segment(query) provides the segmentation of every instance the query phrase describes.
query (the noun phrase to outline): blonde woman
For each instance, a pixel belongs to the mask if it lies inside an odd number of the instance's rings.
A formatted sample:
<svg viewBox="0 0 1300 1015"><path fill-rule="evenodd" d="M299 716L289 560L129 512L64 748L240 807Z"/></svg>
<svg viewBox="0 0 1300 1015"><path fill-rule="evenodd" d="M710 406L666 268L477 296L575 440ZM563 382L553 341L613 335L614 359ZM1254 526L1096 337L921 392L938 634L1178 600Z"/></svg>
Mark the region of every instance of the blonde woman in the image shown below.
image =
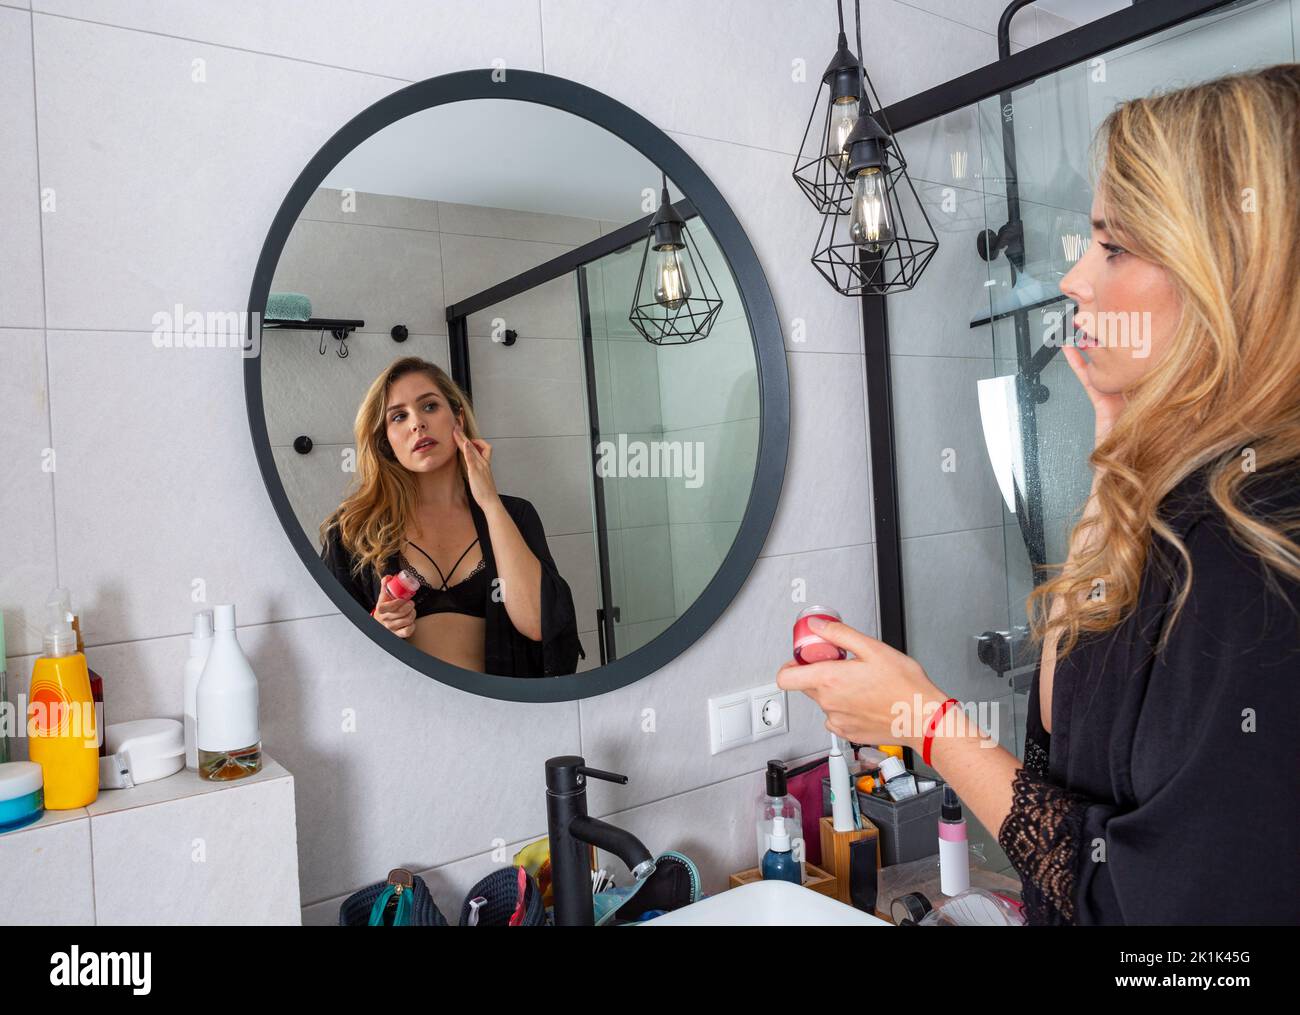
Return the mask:
<svg viewBox="0 0 1300 1015"><path fill-rule="evenodd" d="M468 670L517 677L553 676L575 672L580 653L572 594L550 555L539 515L527 500L498 493L491 470L492 447L479 436L472 408L460 387L437 365L414 356L396 360L371 384L356 415L357 481L342 505L321 526L322 558L346 590L382 625L430 655ZM420 588L410 601L392 597L382 580L404 569L417 578Z"/></svg>
<svg viewBox="0 0 1300 1015"><path fill-rule="evenodd" d="M1080 340L1064 353L1095 407L1094 487L1059 572L1032 594L1028 613L1043 650L1029 700L1025 761L981 738L951 705L926 744L930 721L947 699L916 661L845 625L830 623L820 633L857 658L781 669L778 683L810 694L828 715L828 728L858 743L902 742L922 753L998 840L1021 877L1028 921L1061 924L1293 923L1300 919L1300 765L1300 546L1300 292L1296 260L1300 233L1300 65L1286 65L1122 104L1099 132L1100 169L1092 212L1093 242L1060 286L1076 303ZM1150 314L1143 341L1119 341L1100 323ZM892 720L914 700L925 705L900 736Z"/></svg>

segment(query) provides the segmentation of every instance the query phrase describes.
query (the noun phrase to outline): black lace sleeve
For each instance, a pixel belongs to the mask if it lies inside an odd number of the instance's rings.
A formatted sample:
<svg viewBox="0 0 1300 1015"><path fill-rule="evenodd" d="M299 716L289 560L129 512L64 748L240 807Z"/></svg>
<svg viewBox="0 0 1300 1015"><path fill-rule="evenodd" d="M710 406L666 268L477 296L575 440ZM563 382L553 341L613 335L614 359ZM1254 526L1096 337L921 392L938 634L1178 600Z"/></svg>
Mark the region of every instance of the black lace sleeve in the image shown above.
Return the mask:
<svg viewBox="0 0 1300 1015"><path fill-rule="evenodd" d="M1075 902L1080 853L1083 843L1083 825L1089 802L1083 798L1049 782L1043 773L1028 767L1019 770L1014 778L1012 807L998 834L998 842L1021 877L1027 922L1031 924L1070 924L1075 922Z"/></svg>

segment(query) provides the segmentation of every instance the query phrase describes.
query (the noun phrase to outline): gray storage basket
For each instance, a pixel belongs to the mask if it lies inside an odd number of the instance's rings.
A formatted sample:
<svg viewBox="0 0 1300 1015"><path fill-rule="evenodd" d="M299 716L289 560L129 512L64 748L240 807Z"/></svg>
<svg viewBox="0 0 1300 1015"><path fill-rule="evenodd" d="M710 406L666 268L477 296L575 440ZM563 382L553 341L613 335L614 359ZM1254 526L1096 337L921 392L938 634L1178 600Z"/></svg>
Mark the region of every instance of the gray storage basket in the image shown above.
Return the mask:
<svg viewBox="0 0 1300 1015"><path fill-rule="evenodd" d="M938 854L938 824L942 800L943 781L933 776L920 776L934 779L936 787L900 802L881 796L866 794L855 789L860 812L879 829L881 866L890 866ZM830 780L827 776L823 781L823 816L832 814L830 799Z"/></svg>

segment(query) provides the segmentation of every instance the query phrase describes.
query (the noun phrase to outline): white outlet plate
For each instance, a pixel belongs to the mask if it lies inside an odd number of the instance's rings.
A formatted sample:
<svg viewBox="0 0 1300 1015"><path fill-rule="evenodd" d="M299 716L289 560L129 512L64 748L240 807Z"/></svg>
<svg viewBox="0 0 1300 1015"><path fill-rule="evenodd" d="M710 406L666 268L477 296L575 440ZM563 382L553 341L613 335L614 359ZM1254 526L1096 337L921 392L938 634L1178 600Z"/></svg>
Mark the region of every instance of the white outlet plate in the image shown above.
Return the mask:
<svg viewBox="0 0 1300 1015"><path fill-rule="evenodd" d="M788 705L786 693L772 683L745 690L710 698L708 703L709 713L711 754L716 754L780 734L788 732Z"/></svg>

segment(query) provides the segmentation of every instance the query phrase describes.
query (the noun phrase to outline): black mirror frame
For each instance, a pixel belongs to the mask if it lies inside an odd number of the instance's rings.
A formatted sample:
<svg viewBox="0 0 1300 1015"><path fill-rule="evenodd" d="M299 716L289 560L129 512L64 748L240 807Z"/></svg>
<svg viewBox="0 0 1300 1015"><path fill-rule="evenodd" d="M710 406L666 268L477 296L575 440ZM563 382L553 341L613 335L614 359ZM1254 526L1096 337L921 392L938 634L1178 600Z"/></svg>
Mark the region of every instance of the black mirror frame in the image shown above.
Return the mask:
<svg viewBox="0 0 1300 1015"><path fill-rule="evenodd" d="M298 176L276 214L259 257L249 296L249 324L260 327L273 275L291 231L310 197L341 159L369 137L402 118L446 103L483 98L505 98L541 104L578 115L622 139L662 169L700 213L728 262L743 301L754 347L759 380L760 426L755 473L746 510L738 532L718 571L693 604L656 638L627 656L590 671L549 678L508 677L465 670L429 656L375 622L336 580L298 522L275 465L266 426L261 385L261 340L244 362L246 405L254 450L267 492L284 530L310 574L345 616L382 649L426 676L470 693L502 700L537 702L571 701L606 693L633 683L662 668L697 641L722 614L743 585L768 536L783 485L789 438L790 394L784 344L772 294L751 243L726 201L704 172L670 137L642 116L607 95L567 79L532 71L487 69L455 72L418 82L385 97L352 118L326 142Z"/></svg>

